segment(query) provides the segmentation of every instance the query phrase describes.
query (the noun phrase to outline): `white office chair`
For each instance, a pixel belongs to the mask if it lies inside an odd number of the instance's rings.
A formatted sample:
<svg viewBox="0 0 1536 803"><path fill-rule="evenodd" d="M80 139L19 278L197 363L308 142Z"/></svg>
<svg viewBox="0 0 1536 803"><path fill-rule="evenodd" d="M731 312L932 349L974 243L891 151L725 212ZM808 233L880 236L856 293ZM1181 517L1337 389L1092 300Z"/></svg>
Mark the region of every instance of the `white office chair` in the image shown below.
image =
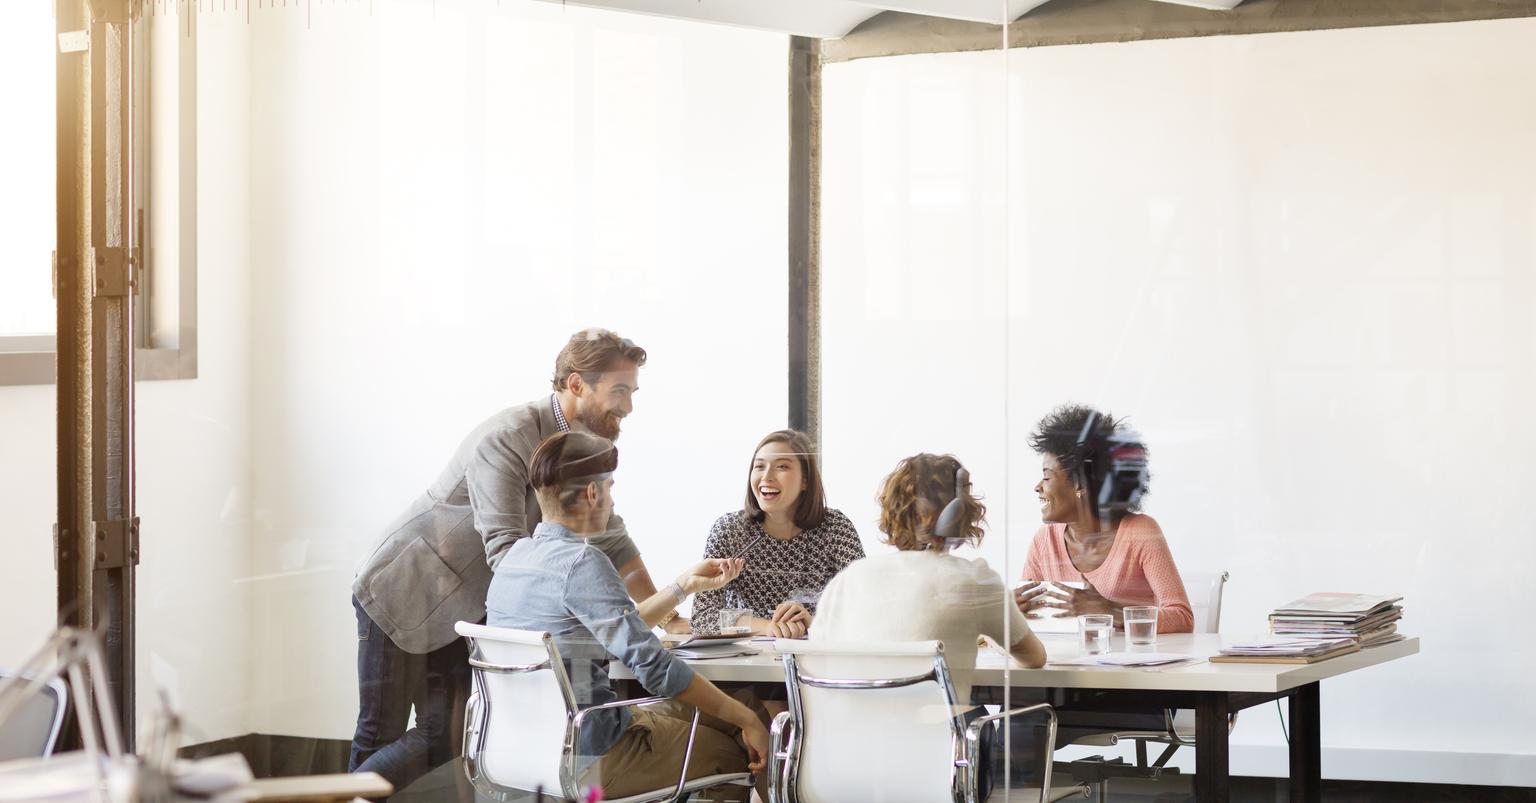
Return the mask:
<svg viewBox="0 0 1536 803"><path fill-rule="evenodd" d="M497 800L526 800L526 793L541 788L577 800L581 781L577 774L577 756L583 722L595 711L663 701L658 697L618 701L579 709L557 646L549 633L483 626L458 621L456 631L468 640L474 687L466 709L463 755L467 774L480 793ZM686 781L687 766L700 716L696 709L682 771L676 786L608 801L612 803L655 803L679 800L698 790L726 784L751 785L749 773L718 774Z"/></svg>
<svg viewBox="0 0 1536 803"><path fill-rule="evenodd" d="M783 657L790 709L776 717L770 734L770 803L932 803L943 799L961 803L978 803L980 733L984 727L1005 717L1039 712L1047 718L1049 738L1055 739L1055 712L1045 703L979 718L967 727L955 707L955 693L940 641L829 643L779 639L776 649ZM1088 787L1081 785L1053 790L1047 760L1040 788L1025 794L1053 802L1073 795L1087 797Z"/></svg>
<svg viewBox="0 0 1536 803"><path fill-rule="evenodd" d="M1074 744L1113 746L1125 740L1135 744L1137 758L1137 766L1141 768L1164 767L1180 746L1195 746L1195 711L1188 709L1164 709L1165 727L1161 730L1095 734L1077 739ZM1227 570L1213 573L1189 573L1184 580L1194 619L1194 632L1214 634L1219 632L1224 587L1229 578ZM1160 744L1166 746L1157 759L1149 764L1147 754L1147 744ZM1235 726L1236 713L1229 715L1229 730ZM1103 784L1100 785L1101 799L1105 795Z"/></svg>
<svg viewBox="0 0 1536 803"><path fill-rule="evenodd" d="M38 758L52 755L57 742L68 707L67 687L61 678L53 677L44 682L36 680L40 687L35 695L27 698L15 712L0 724L0 762L23 758ZM16 677L12 671L0 669L0 678ZM22 678L32 678L30 674Z"/></svg>

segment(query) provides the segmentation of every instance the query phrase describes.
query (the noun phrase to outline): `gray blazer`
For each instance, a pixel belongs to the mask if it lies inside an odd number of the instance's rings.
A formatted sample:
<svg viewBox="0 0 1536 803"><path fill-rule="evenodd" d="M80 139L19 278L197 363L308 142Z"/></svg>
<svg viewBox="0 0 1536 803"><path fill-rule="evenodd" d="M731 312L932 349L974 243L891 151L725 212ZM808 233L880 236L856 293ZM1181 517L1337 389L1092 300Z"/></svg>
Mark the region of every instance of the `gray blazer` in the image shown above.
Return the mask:
<svg viewBox="0 0 1536 803"><path fill-rule="evenodd" d="M486 596L493 569L514 542L530 533L542 518L534 492L528 481L528 465L538 444L558 430L551 396L504 410L483 422L461 443L449 463L432 486L390 525L354 579L353 593L364 610L403 651L421 654L440 648L455 640L454 623L461 620L479 622L484 618ZM618 569L640 555L621 518L614 513L604 534L589 539Z"/></svg>

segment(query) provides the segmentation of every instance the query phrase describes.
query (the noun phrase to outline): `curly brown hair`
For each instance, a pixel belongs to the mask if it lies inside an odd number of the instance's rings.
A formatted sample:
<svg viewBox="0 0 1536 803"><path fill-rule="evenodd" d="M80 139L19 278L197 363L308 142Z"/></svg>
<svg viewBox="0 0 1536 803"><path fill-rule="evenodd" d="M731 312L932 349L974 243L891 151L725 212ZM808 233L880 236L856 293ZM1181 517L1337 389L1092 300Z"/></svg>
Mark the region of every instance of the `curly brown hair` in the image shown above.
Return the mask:
<svg viewBox="0 0 1536 803"><path fill-rule="evenodd" d="M885 535L884 542L905 551L926 549L930 545L932 530L939 513L948 503L956 498L956 478L963 465L952 455L921 453L902 460L885 479L877 499L881 509L879 528ZM974 546L982 540L986 509L980 498L966 490L964 504L964 542Z"/></svg>

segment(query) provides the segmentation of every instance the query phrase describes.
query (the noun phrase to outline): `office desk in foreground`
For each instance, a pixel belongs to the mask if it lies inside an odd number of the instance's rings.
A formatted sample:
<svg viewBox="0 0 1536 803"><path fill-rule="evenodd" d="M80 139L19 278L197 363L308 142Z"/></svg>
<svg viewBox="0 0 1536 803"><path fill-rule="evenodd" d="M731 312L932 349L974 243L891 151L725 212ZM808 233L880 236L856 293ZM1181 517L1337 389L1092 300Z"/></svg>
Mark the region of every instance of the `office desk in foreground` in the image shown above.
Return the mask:
<svg viewBox="0 0 1536 803"><path fill-rule="evenodd" d="M981 650L973 680L977 702L1003 703L1003 687L1050 690L1051 701L1057 705L1100 710L1143 710L1149 707L1184 708L1196 710L1196 796L1199 801L1226 801L1229 796L1228 714L1285 697L1289 703L1291 788L1293 801L1319 801L1321 796L1319 683L1324 680L1418 653L1419 639L1410 638L1311 664L1212 664L1206 659L1219 653L1220 644L1241 639L1213 634L1160 635L1156 651L1194 655L1199 662L1163 668L1084 667L1047 665L1041 669L1008 668L1008 658L995 650ZM689 662L699 674L721 685L782 685L784 667L767 643L757 643L764 651L759 655ZM1079 655L1075 636L1042 635L1050 661L1068 660ZM620 682L621 694L640 696L631 672L617 663L610 665L611 677Z"/></svg>

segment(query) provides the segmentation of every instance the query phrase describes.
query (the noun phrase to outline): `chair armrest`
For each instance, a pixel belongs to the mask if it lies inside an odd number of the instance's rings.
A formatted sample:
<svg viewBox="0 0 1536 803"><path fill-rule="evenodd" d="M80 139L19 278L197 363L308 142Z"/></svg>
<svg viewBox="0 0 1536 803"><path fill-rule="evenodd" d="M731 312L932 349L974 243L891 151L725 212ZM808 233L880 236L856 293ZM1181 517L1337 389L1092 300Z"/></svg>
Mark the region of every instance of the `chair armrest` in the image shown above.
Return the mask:
<svg viewBox="0 0 1536 803"><path fill-rule="evenodd" d="M575 775L576 746L580 741L580 731L587 717L596 711L622 708L668 701L673 698L654 696L650 697L625 700L617 700L588 707L577 712L572 719L567 732L566 759L568 776L574 783ZM687 774L701 713L695 706L679 777L672 800L682 800L687 778Z"/></svg>
<svg viewBox="0 0 1536 803"><path fill-rule="evenodd" d="M588 717L595 712L665 701L670 698L653 696L651 697L613 701L588 707L576 712L567 726L563 761L566 775L570 783L574 784L576 776L577 747L580 743L580 732Z"/></svg>
<svg viewBox="0 0 1536 803"><path fill-rule="evenodd" d="M1057 731L1057 716L1049 703L1039 703L977 718L968 724L965 731L965 754L967 765L967 777L965 785L966 803L979 803L979 787L977 774L980 762L980 735L982 728L995 721L1030 713L1043 712L1047 720L1047 743L1050 747L1045 752L1045 759L1041 777L1040 803L1047 803L1051 792L1052 760Z"/></svg>
<svg viewBox="0 0 1536 803"><path fill-rule="evenodd" d="M787 741L793 730L792 712L784 711L776 715L771 724L769 760L769 803L788 803L787 798L788 770L790 762L794 760L792 754L788 752Z"/></svg>
<svg viewBox="0 0 1536 803"><path fill-rule="evenodd" d="M484 730L482 719L482 699L478 686L471 693L466 703L465 712L465 723L461 746L461 754L464 758L463 766L467 776L472 779L480 750Z"/></svg>
<svg viewBox="0 0 1536 803"><path fill-rule="evenodd" d="M663 702L672 698L654 696L650 697L624 700L617 700L607 703L589 706L577 712L573 718L572 723L573 727L579 729L587 716L598 711Z"/></svg>

